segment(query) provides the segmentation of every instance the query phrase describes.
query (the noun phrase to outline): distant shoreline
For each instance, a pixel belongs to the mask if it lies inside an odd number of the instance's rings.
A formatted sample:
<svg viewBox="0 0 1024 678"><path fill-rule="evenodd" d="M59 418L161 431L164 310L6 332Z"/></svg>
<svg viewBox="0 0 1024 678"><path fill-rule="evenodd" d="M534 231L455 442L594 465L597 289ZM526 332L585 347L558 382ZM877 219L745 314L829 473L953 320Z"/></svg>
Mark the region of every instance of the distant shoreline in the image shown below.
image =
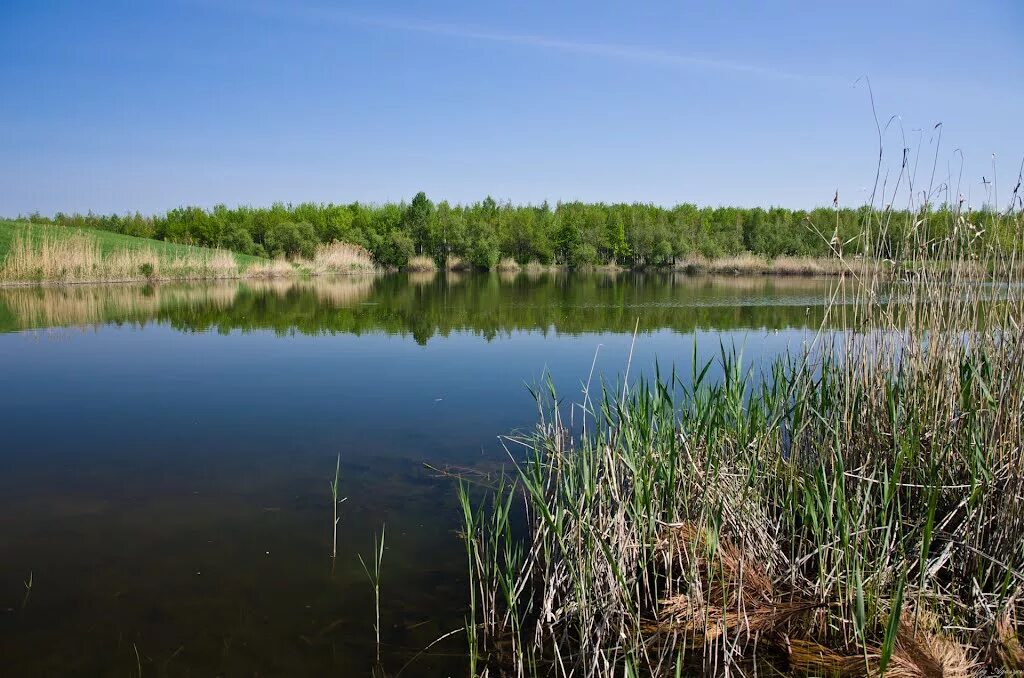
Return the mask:
<svg viewBox="0 0 1024 678"><path fill-rule="evenodd" d="M157 283L245 279L300 278L327 275L373 274L400 271L417 275L492 271L502 275L536 275L555 272L647 272L692 275L834 277L900 273L906 266L888 259L831 256L780 256L772 258L750 252L712 257L693 255L677 257L662 263L625 266L613 262L601 264L542 263L534 260L523 264L505 256L484 268L453 254L443 264L425 255L410 256L402 266L382 265L362 246L338 241L317 245L308 256L280 257L273 259L242 254L228 250L199 247L84 228L0 221L0 287L21 287L87 284ZM942 270L946 264L938 260L916 260L912 268L927 266ZM986 268L980 264L967 272L972 277L984 277Z"/></svg>

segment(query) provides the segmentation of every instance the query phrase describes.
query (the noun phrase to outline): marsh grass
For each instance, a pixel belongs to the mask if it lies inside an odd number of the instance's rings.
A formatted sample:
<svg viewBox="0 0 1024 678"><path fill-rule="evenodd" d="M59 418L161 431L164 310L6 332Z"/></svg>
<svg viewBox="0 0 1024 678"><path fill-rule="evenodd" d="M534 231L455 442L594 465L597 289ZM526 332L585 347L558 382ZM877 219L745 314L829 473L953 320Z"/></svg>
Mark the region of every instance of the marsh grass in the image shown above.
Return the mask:
<svg viewBox="0 0 1024 678"><path fill-rule="evenodd" d="M267 279L290 278L294 277L297 272L296 265L283 258L277 258L253 264L246 269L246 277Z"/></svg>
<svg viewBox="0 0 1024 678"><path fill-rule="evenodd" d="M754 372L731 347L723 346L716 365L694 363L692 374L657 373L653 380L609 386L592 398L589 387L568 414L551 386L537 393L540 421L535 435L508 439L526 453L510 477L476 503L465 486L460 489L471 588L468 621L472 674L581 676L760 673L827 675L964 676L1020 670L1022 621L1015 604L1024 594L1024 283L1016 251L1001 254L976 248L978 225L963 211L941 242L928 240L926 222L908 225L899 268L878 258L849 267L851 283L837 287L821 332L806 346ZM886 232L892 227L884 213L864 226ZM1007 211L1021 233L1021 214Z"/></svg>
<svg viewBox="0 0 1024 678"><path fill-rule="evenodd" d="M358 245L337 241L326 244L317 245L312 261L307 265L313 275L319 275L331 273L362 273L375 271L377 267L373 260L372 255L364 248Z"/></svg>
<svg viewBox="0 0 1024 678"><path fill-rule="evenodd" d="M341 242L318 245L311 259L286 260L282 258L270 260L238 255L226 250L205 249L78 229L47 226L1 224L11 239L5 256L0 255L0 283L158 282L172 280L199 280L245 278L289 278L338 274L375 273L378 269L370 255L363 247Z"/></svg>
<svg viewBox="0 0 1024 678"><path fill-rule="evenodd" d="M472 264L468 261L458 256L453 255L448 257L445 265L446 271L465 272L473 270Z"/></svg>
<svg viewBox="0 0 1024 678"><path fill-rule="evenodd" d="M522 268L523 272L528 275L534 276L552 272L558 269L558 267L541 263L541 262L534 259L526 263Z"/></svg>
<svg viewBox="0 0 1024 678"><path fill-rule="evenodd" d="M56 236L49 232L34 234L27 228L14 234L11 247L0 269L0 281L17 282L70 282L103 281L107 282L150 281L168 279L209 279L238 277L240 268L231 252L217 250L204 252L162 253L155 249L142 247L104 252L97 237L85 232L69 231L64 237Z"/></svg>
<svg viewBox="0 0 1024 678"><path fill-rule="evenodd" d="M817 276L864 275L871 263L860 257L839 257L780 256L771 258L747 252L741 254L712 258L695 255L677 261L673 268L692 274L735 275Z"/></svg>
<svg viewBox="0 0 1024 678"><path fill-rule="evenodd" d="M410 272L434 272L438 270L437 264L434 259L428 256L418 255L410 258L405 267L406 270Z"/></svg>
<svg viewBox="0 0 1024 678"><path fill-rule="evenodd" d="M504 257L495 265L495 270L501 273L510 273L519 272L521 267L512 257Z"/></svg>

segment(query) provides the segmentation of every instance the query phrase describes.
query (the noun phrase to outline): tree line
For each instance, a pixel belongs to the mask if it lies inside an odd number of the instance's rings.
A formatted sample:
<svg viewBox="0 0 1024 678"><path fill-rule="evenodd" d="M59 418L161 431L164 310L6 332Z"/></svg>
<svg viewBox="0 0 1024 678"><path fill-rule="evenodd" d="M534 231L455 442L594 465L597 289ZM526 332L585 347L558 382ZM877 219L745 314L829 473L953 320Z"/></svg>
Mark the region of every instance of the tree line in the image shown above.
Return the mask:
<svg viewBox="0 0 1024 678"><path fill-rule="evenodd" d="M34 215L29 219L66 226L91 228L178 243L228 249L241 253L267 257L311 257L317 245L338 240L363 246L382 266L402 268L414 256L429 256L442 265L455 256L477 268L493 268L500 259L582 267L611 263L629 267L665 266L696 255L713 258L749 252L770 258L781 256L830 256L837 252L898 258L913 229L915 243L937 243L954 233L974 246L1010 249L1015 238L1015 222L990 211L962 212L955 206L883 214L869 207L853 208L824 207L813 209L710 207L682 204L671 207L643 204L565 202L554 205L517 205L488 198L469 205L435 204L421 191L410 202L377 204L277 203L268 208L216 206L212 209L181 207L156 216L139 215L56 214L52 219ZM884 220L890 225L883 229L876 225Z"/></svg>

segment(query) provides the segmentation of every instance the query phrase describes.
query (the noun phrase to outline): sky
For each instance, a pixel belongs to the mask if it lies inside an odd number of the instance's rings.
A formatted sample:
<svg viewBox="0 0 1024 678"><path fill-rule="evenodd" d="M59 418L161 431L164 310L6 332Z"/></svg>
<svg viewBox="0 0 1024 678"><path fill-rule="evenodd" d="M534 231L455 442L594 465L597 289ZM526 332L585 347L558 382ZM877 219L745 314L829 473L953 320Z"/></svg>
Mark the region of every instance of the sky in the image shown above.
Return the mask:
<svg viewBox="0 0 1024 678"><path fill-rule="evenodd" d="M182 205L399 201L424 190L434 201L473 202L489 196L522 204L573 200L805 208L830 204L837 189L841 205L863 205L875 183L882 126L883 179L891 190L906 148L918 190L950 184L973 204L1008 200L1024 157L1024 6L1017 0L969 2L664 2L484 2L464 0L329 3L325 0L205 0L64 2L0 0L0 215L80 211L157 213Z"/></svg>

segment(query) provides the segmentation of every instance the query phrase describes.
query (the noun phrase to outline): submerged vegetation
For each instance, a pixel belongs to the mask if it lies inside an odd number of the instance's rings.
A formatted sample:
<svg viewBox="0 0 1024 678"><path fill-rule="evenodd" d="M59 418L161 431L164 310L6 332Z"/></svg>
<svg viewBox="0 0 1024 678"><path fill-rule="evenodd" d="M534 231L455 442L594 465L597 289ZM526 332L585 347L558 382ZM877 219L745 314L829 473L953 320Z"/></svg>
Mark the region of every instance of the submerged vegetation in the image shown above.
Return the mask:
<svg viewBox="0 0 1024 678"><path fill-rule="evenodd" d="M915 262L931 251L947 263L942 270L920 264L906 281L876 263L837 293L821 324L833 326L801 351L752 371L730 347L722 347L722 380L712 380L710 363L687 375L661 374L654 381L583 391L582 403L566 406L551 392L539 395L541 421L534 436L509 439L527 449L526 459L481 502L463 485L461 492L471 579L469 633L473 675L663 675L779 672L802 675L969 676L1022 670L1024 571L1024 294L1014 241L1004 253L976 247L978 229L965 214L941 215L943 238L932 240L926 222L895 225L892 213L871 224L878 242L905 233L898 253ZM1022 216L1012 209L1000 218L1020 237ZM979 251L990 278L976 281Z"/></svg>

